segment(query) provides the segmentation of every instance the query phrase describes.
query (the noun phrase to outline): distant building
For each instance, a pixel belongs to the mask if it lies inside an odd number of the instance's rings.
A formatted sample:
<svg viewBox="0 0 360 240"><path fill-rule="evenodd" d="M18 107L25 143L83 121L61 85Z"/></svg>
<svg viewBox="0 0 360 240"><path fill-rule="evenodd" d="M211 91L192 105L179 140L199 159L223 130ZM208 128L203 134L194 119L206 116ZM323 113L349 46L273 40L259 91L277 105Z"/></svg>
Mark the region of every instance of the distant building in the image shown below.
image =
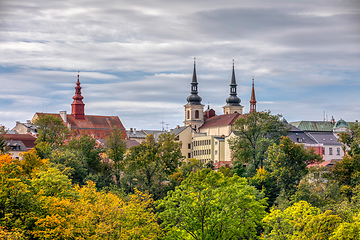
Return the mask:
<svg viewBox="0 0 360 240"><path fill-rule="evenodd" d="M122 132L124 140L127 137L125 129L123 125L118 116L111 116L89 115L85 114L85 105L83 102L83 97L81 93L81 88L79 78L79 74L78 77L75 89L75 94L73 98L73 102L71 105L72 109L70 115L65 111L61 111L58 113L42 113L36 112L30 123L34 124L36 120L41 116L50 115L60 118L67 127L78 135L88 135L98 139L106 138L114 127L119 128Z"/></svg>
<svg viewBox="0 0 360 240"><path fill-rule="evenodd" d="M36 137L33 136L29 134L4 134L3 136L6 140L7 146L9 146L9 150L8 152L11 156L14 159L18 159L22 160L23 158L22 159L21 153L29 151L32 148L36 146Z"/></svg>
<svg viewBox="0 0 360 240"><path fill-rule="evenodd" d="M178 139L183 142L182 151L184 157L198 159L205 163L211 162L218 165L231 166L231 162L233 157L228 141L230 138L235 136L233 132L233 125L237 119L243 116L243 106L240 104L241 100L237 95L237 85L235 76L234 63L232 67L232 74L230 82L230 91L229 96L226 100L226 104L223 108L223 115L217 116L214 110L208 106L208 109L204 111L204 105L201 103L202 99L198 94L198 86L195 61L192 80L190 94L187 98L187 104L184 105L185 113L184 127L179 127L173 130L177 136L176 130L181 132L186 129L183 133L182 140ZM251 111L256 111L256 103L254 86L254 82L253 80L250 107Z"/></svg>

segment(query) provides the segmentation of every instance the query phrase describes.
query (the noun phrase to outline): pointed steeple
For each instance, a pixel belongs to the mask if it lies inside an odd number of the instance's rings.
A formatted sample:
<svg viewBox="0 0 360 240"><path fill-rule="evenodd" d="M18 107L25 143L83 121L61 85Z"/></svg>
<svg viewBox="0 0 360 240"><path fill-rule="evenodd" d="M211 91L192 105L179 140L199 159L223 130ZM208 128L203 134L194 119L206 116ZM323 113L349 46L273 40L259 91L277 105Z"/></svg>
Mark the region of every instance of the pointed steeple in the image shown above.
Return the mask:
<svg viewBox="0 0 360 240"><path fill-rule="evenodd" d="M257 102L255 96L254 81L254 76L252 79L252 90L251 94L250 107L250 113L256 112L256 104Z"/></svg>
<svg viewBox="0 0 360 240"><path fill-rule="evenodd" d="M232 76L230 86L230 95L226 100L227 105L225 106L240 106L240 102L241 102L240 98L237 97L237 86L235 76L234 64L234 60L233 59L233 63Z"/></svg>
<svg viewBox="0 0 360 240"><path fill-rule="evenodd" d="M83 98L83 96L81 94L81 88L79 78L79 71L78 73L78 77L75 89L75 94L73 97L74 100L72 104L72 113L71 113L75 118L76 119L85 119L84 108L85 105L82 100Z"/></svg>
<svg viewBox="0 0 360 240"><path fill-rule="evenodd" d="M202 99L198 94L198 89L197 84L198 86L196 71L196 66L195 57L194 59L194 67L192 80L191 85L191 92L190 90L191 95L187 97L188 104L191 105L201 105L201 101Z"/></svg>

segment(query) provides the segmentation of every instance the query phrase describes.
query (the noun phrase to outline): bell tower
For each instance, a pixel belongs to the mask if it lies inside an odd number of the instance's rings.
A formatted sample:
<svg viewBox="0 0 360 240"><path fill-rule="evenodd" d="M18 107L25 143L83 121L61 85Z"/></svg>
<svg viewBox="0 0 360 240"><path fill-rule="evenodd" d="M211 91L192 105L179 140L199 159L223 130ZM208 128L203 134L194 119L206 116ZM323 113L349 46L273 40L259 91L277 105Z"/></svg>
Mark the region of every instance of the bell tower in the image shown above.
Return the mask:
<svg viewBox="0 0 360 240"><path fill-rule="evenodd" d="M243 108L242 104L241 106L240 103L241 101L239 97L237 97L237 85L235 77L234 65L234 61L233 59L233 63L232 76L230 86L230 96L226 99L226 103L227 103L223 108L224 114L231 114L236 112L240 114L242 114Z"/></svg>
<svg viewBox="0 0 360 240"><path fill-rule="evenodd" d="M71 103L72 109L71 116L72 114L75 118L76 119L85 119L84 108L85 105L82 100L83 98L83 96L81 94L81 88L79 80L79 71L78 73L78 77L75 89L75 94L73 97L74 100L72 104Z"/></svg>
<svg viewBox="0 0 360 240"><path fill-rule="evenodd" d="M198 85L196 71L196 66L195 57L194 60L194 67L192 80L191 85L191 89L190 93L192 94L187 97L188 104L184 105L185 109L185 118L184 125L186 126L190 126L196 131L202 126L204 122L203 111L204 105L201 104L202 99L198 94Z"/></svg>

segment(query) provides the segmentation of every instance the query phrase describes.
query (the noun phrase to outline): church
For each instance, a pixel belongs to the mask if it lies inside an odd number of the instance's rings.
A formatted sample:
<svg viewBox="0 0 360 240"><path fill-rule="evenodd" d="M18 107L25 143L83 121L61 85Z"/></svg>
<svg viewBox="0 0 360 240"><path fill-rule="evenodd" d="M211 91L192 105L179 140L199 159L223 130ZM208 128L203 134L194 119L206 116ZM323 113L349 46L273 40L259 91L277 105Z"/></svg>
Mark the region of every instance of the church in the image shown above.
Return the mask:
<svg viewBox="0 0 360 240"><path fill-rule="evenodd" d="M85 114L85 105L83 101L84 97L82 96L81 89L81 84L79 80L79 74L78 76L75 89L75 94L73 97L73 101L71 105L71 114L69 114L65 111L61 111L58 113L42 113L36 112L30 123L34 123L36 119L42 116L48 115L52 115L56 117L61 118L64 124L73 132L77 135L83 135L85 134L93 137L97 139L102 139L107 138L113 128L115 127L121 130L124 139L127 137L126 132L124 127L118 116L111 116L89 115Z"/></svg>
<svg viewBox="0 0 360 240"><path fill-rule="evenodd" d="M205 163L212 162L216 167L225 164L231 165L233 157L227 140L235 135L232 130L232 126L238 118L243 117L243 107L240 99L237 95L237 85L235 75L234 63L232 69L232 75L230 83L230 91L229 96L226 100L226 104L223 108L223 115L216 115L214 110L209 107L204 112L204 105L201 103L202 99L198 93L198 84L196 70L196 64L194 61L194 67L190 90L190 94L187 98L187 104L184 105L185 111L184 127L178 127L170 132L175 134L177 140L182 142L182 153L184 157L198 159ZM256 111L256 102L254 84L254 78L252 81L252 88L250 104L250 113Z"/></svg>

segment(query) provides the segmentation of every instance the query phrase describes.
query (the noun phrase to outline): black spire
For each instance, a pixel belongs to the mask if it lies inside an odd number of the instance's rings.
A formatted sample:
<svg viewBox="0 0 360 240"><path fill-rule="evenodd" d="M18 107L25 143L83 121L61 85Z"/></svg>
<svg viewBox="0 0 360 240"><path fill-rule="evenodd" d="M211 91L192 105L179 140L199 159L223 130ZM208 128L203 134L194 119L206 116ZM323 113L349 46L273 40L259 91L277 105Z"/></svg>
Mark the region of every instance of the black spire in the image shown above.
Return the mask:
<svg viewBox="0 0 360 240"><path fill-rule="evenodd" d="M234 64L234 60L233 59L233 63L232 76L230 86L230 96L226 99L227 105L228 106L240 106L240 102L241 102L240 98L237 97L237 86L235 76Z"/></svg>
<svg viewBox="0 0 360 240"><path fill-rule="evenodd" d="M201 102L202 98L198 95L198 91L197 86L198 85L196 73L196 66L195 57L194 59L194 67L192 80L191 85L191 95L187 97L188 104L193 105L201 105Z"/></svg>

